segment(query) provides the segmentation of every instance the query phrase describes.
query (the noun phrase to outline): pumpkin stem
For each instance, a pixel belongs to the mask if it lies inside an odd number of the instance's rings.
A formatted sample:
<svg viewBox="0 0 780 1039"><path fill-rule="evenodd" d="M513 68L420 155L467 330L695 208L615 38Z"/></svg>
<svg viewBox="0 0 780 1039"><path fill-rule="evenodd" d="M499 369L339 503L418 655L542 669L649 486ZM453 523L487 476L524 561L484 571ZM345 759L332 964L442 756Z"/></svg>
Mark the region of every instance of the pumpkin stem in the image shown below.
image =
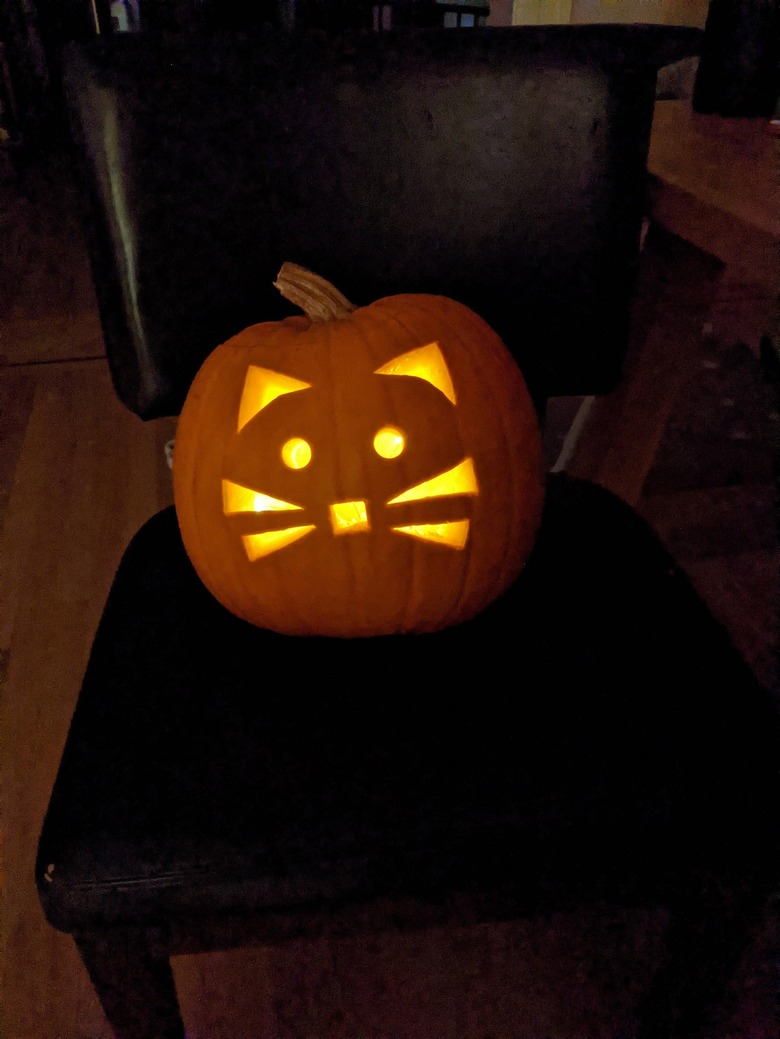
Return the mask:
<svg viewBox="0 0 780 1039"><path fill-rule="evenodd" d="M286 299L302 309L313 322L320 322L344 318L358 308L344 297L336 288L325 279L301 266L290 262L285 262L280 270L274 285Z"/></svg>

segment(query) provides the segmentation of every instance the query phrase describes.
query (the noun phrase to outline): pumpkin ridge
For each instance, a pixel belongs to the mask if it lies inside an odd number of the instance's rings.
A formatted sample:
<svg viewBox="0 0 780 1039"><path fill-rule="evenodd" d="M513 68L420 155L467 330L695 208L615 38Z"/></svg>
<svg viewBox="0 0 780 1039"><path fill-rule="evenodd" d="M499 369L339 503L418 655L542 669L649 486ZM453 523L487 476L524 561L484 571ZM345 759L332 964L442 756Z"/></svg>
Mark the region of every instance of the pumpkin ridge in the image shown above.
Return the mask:
<svg viewBox="0 0 780 1039"><path fill-rule="evenodd" d="M511 465L515 459L511 449L513 440L510 430L510 421L513 425L517 418L514 414L510 417L506 412L506 386L503 382L497 386L492 382L488 383L482 378L480 385L488 399L485 404L493 414L498 416L499 422L496 433L500 441L500 452L505 465ZM512 546L511 524L508 510L497 509L495 515L503 521L499 535L505 556ZM464 353L473 370L473 379L479 378L479 350L474 347L472 338L461 334ZM507 481L512 493L516 491L517 485L516 474L507 474ZM476 325L469 313L464 320ZM471 566L476 569L477 561L471 560ZM465 594L466 582L464 574L463 586ZM480 323L482 319L475 315ZM495 393L497 387L501 392ZM505 343L500 345L505 349Z"/></svg>
<svg viewBox="0 0 780 1039"><path fill-rule="evenodd" d="M423 314L426 320L430 319L430 303L434 302L439 309L447 309L445 305L451 302L444 297L426 294L407 294L392 298L393 308L388 317L408 334L410 338L420 340L418 328L414 328L398 313L402 300L405 305L403 313L412 307L417 314ZM410 569L410 585L404 619L405 629L410 630L412 626L412 619L421 608L418 599L425 601L425 588L421 589L418 574L418 567L413 565ZM453 601L447 604L447 613L459 617L463 611L467 585L472 580L473 558L469 548L467 568L460 572L459 587ZM459 454L464 457L469 452L460 432L460 422L456 421L458 432ZM450 323L446 322L447 335L452 334ZM418 554L421 547L414 545L414 556ZM458 341L460 346L460 336L452 335ZM438 333L435 338L439 340L442 336ZM457 402L454 406L457 413Z"/></svg>
<svg viewBox="0 0 780 1039"><path fill-rule="evenodd" d="M357 328L353 326L337 330L334 326L335 322L330 322L323 330L326 340L326 354L328 366L328 376L330 385L338 385L337 375L337 366L333 362L333 358L345 352L351 354L359 350L360 344L359 338L355 335ZM350 598L354 603L359 589L359 578L354 565L353 555L350 550L346 555L348 572L347 579ZM336 452L335 461L336 470L334 486L344 490L348 484L343 466L343 460L340 452ZM343 417L335 406L332 410L332 419L335 431L334 442L340 444L343 433ZM349 342L338 341L336 332L342 340L348 337ZM328 397L333 396L329 391Z"/></svg>
<svg viewBox="0 0 780 1039"><path fill-rule="evenodd" d="M513 487L527 492L529 481L543 488L541 433L537 415L523 372L519 368L522 379L512 394L514 398L511 416L507 406L506 383L481 381L481 386L490 394L493 412L499 417L504 459L513 466L510 481ZM524 443L533 445L531 459L527 445L522 462L511 449L514 444L518 421L522 423ZM464 343L466 355L474 362L475 377L478 373L479 352L469 340ZM519 367L504 343L500 341L508 366ZM482 320L476 313L470 311L464 319L474 325ZM504 542L509 543L510 524L507 517L505 526L507 530ZM541 514L541 504L534 519L534 525L538 526Z"/></svg>
<svg viewBox="0 0 780 1039"><path fill-rule="evenodd" d="M476 581L478 565L477 554L470 551L467 566L460 573L459 588L454 611L458 619L462 617L466 604L468 590ZM479 378L479 373L474 362L476 352L473 348L470 338L463 335L459 328L453 328L450 321L446 320L448 333L456 340L466 359L474 370L472 378ZM484 492L484 484L480 475L479 480ZM498 514L503 517L503 510ZM466 316L471 317L471 312Z"/></svg>
<svg viewBox="0 0 780 1039"><path fill-rule="evenodd" d="M383 406L382 421L395 419L395 405L391 391L392 377L375 375L376 368L389 360L387 347L383 342L387 327L396 325L393 315L388 314L384 308L371 305L370 309L373 320L382 319L382 336L365 336L366 341L370 343L372 377L378 380L377 384ZM414 562L406 570L406 585L400 597L401 601L400 609L392 602L393 622L402 631L410 630L411 623L410 613L414 579L416 569ZM402 463L403 469L403 487L411 479L405 459ZM389 525L390 517L386 510L387 501L383 501L382 522ZM416 546L412 546L408 549L414 557L416 551ZM398 345L394 343L392 354ZM378 344L374 341L380 340Z"/></svg>
<svg viewBox="0 0 780 1039"><path fill-rule="evenodd" d="M446 298L440 319L451 339L456 341L459 352L471 370L466 377L483 390L486 398L485 407L500 418L497 433L501 438L501 451L505 464L513 466L507 477L508 492L536 499L537 507L531 520L527 517L520 537L513 537L509 510L497 510L493 517L500 516L503 522L499 537L505 556L517 557L519 546L527 541L530 533L535 536L540 521L544 482L541 468L542 454L538 421L524 376L505 344L480 315L456 301ZM520 394L513 389L508 393L508 382L500 380L491 369L492 378L488 381L483 376L484 339L487 327L496 348L489 351L501 364ZM469 553L468 570L461 572L460 591L455 612L458 616L462 612L469 589L482 565L474 553ZM518 459L514 449L518 421L521 422L526 454L523 460ZM424 310L423 297L405 296L409 304L407 311ZM493 597L488 587L483 596L486 604ZM528 554L524 551L518 574L524 566ZM526 453L530 442L533 456L529 461ZM518 384L514 371L519 371L521 380ZM454 326L450 317L458 317ZM512 412L507 411L511 402Z"/></svg>
<svg viewBox="0 0 780 1039"><path fill-rule="evenodd" d="M417 564L423 546L415 543L409 549L412 555L412 563L408 568L401 612L401 631L414 631L418 626L413 619L423 612L429 616L425 624L425 630L431 630L438 626L440 616L451 614L456 603L459 613L461 603L449 601L444 605L437 601L435 622L431 623L432 609L425 610L427 594L421 573L422 567ZM375 319L380 313L385 327L401 328L410 345L420 344L420 327L411 327L399 311L403 311L413 304L418 312L423 314L427 322L431 320L430 308L422 301L436 301L438 306L446 297L410 293L392 297L384 297L369 306ZM459 435L461 454L466 454L466 448ZM388 359L385 350L379 362L384 364ZM438 340L442 337L437 333L434 338ZM463 595L459 591L458 600Z"/></svg>

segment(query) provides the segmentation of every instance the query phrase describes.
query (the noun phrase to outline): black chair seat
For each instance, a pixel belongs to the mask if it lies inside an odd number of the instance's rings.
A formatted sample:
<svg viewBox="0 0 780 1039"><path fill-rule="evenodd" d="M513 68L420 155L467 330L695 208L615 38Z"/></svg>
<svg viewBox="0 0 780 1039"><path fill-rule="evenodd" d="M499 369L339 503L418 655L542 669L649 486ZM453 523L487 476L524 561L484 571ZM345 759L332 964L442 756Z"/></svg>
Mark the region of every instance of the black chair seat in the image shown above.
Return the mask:
<svg viewBox="0 0 780 1039"><path fill-rule="evenodd" d="M774 737L774 717L761 689L653 535L627 506L597 486L560 475L550 477L544 524L534 554L512 589L472 622L432 635L355 640L290 638L258 629L229 614L202 586L184 553L172 508L153 516L136 536L122 561L100 626L41 838L37 878L46 913L56 928L85 930L89 923L175 916L195 906L234 911L389 895L488 887L516 889L517 898L559 893L638 898L665 897L691 861L752 854L766 836L773 777L755 774L750 761L767 762L758 745ZM249 680L246 659L257 661Z"/></svg>

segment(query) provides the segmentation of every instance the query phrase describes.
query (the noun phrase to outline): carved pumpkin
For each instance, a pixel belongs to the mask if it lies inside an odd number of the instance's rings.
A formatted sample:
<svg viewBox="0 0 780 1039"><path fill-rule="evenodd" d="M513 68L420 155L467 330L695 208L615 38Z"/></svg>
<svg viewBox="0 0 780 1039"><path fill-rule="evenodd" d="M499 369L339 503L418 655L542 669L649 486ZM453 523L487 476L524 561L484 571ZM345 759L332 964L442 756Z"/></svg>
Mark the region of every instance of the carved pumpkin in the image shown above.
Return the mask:
<svg viewBox="0 0 780 1039"><path fill-rule="evenodd" d="M435 631L471 618L502 593L520 572L535 541L543 497L540 435L536 416L523 376L502 341L476 313L449 298L419 294L396 295L356 309L326 281L295 265L284 264L275 285L307 314L251 326L212 351L193 381L178 423L173 462L174 500L183 543L200 578L215 597L238 617L284 634L348 637Z"/></svg>

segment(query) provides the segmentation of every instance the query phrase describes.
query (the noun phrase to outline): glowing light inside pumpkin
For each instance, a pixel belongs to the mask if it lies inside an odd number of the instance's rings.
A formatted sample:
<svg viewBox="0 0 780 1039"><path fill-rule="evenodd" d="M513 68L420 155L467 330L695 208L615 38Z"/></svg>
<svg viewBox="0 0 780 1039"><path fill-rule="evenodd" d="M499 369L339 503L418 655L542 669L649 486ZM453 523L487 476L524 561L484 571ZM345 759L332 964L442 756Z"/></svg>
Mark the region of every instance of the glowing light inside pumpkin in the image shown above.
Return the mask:
<svg viewBox="0 0 780 1039"><path fill-rule="evenodd" d="M369 530L370 526L368 520L366 503L361 500L331 504L330 509L331 526L334 534L350 533Z"/></svg>
<svg viewBox="0 0 780 1039"><path fill-rule="evenodd" d="M475 495L479 492L472 458L466 458L462 462L450 469L428 480L415 485L390 500L389 505L420 499L456 495L460 494Z"/></svg>
<svg viewBox="0 0 780 1039"><path fill-rule="evenodd" d="M375 374L422 378L440 391L455 405L456 399L448 368L438 344L433 342L398 356L377 370ZM280 395L310 388L311 384L265 368L250 366L247 370L239 410L239 430ZM479 494L473 459L467 458L448 470L412 486L388 501L388 505L439 497ZM224 514L228 515L244 513L260 514L303 509L300 505L281 500L229 480L222 480ZM471 521L463 520L401 525L390 528L395 532L459 550L465 548ZM314 523L242 536L243 547L250 562L289 546L316 528ZM367 503L361 499L330 504L329 511L331 528L334 535L370 531ZM392 459L401 455L406 447L404 432L393 426L384 426L378 430L373 439L374 450L381 458ZM281 451L282 462L289 468L295 470L306 468L312 460L312 446L303 438L293 437L284 442Z"/></svg>
<svg viewBox="0 0 780 1039"><path fill-rule="evenodd" d="M257 366L248 366L239 407L238 432L256 415L278 397L285 394L310 388L311 384L277 372Z"/></svg>
<svg viewBox="0 0 780 1039"><path fill-rule="evenodd" d="M392 527L393 530L419 539L441 543L449 547L460 550L464 548L468 537L469 525L469 520L446 522L438 524L422 524Z"/></svg>
<svg viewBox="0 0 780 1039"><path fill-rule="evenodd" d="M291 438L283 445L281 453L284 464L291 469L297 470L305 468L310 463L312 456L312 451L308 442L300 438Z"/></svg>
<svg viewBox="0 0 780 1039"><path fill-rule="evenodd" d="M456 395L447 365L438 343L434 342L400 355L376 370L375 374L418 377L428 382L443 393L452 403L456 405Z"/></svg>
<svg viewBox="0 0 780 1039"><path fill-rule="evenodd" d="M381 457L389 459L396 458L403 452L405 445L405 439L403 433L396 428L388 426L379 430L376 434L373 442L376 453Z"/></svg>
<svg viewBox="0 0 780 1039"><path fill-rule="evenodd" d="M243 544L247 557L251 562L287 546L301 538L314 529L314 525L307 525L298 527L241 536Z"/></svg>
<svg viewBox="0 0 780 1039"><path fill-rule="evenodd" d="M281 500L227 480L222 480L223 508L226 515L249 512L260 513L276 511L301 510L301 506Z"/></svg>

